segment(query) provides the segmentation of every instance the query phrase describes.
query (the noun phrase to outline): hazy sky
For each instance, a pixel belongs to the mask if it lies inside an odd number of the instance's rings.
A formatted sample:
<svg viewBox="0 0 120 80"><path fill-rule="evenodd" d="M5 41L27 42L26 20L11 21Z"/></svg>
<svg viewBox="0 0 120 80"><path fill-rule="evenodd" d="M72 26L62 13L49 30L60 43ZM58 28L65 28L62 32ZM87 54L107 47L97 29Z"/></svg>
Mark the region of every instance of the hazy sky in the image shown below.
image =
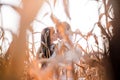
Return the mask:
<svg viewBox="0 0 120 80"><path fill-rule="evenodd" d="M61 21L65 21L69 22L69 23L71 26L73 31L78 28L83 32L87 32L91 29L94 24L98 19L98 4L97 2L93 0L94 1L86 0L69 0L70 4L69 7L70 5L70 11L71 21L67 18L64 12L63 6L61 1L63 0L58 0L54 9L52 6L53 12L57 18L61 20ZM9 28L14 32L16 32L18 27L20 17L18 13L9 6L2 6L1 11L2 9L2 26L5 28ZM44 7L40 10L38 16L37 14L37 19L42 20L43 23L49 26L50 26L54 25L50 19L50 15L49 15L45 17L42 16L47 12L51 13L50 7L49 5L45 3L43 6ZM1 3L4 3L13 5L17 6L20 5L20 0L1 0ZM34 26L37 26L42 25L40 23L36 22L34 22ZM49 0L51 1L51 6L53 0ZM43 24L42 26L44 27ZM1 24L1 20L0 22ZM39 30L38 28L37 30Z"/></svg>
<svg viewBox="0 0 120 80"><path fill-rule="evenodd" d="M76 31L74 30L79 29L82 33L86 33L91 30L93 26L98 19L98 6L99 6L97 2L93 0L69 0L70 4L69 4L71 20L68 19L64 11L62 2L61 1L63 0L58 0L55 7L53 7L53 0L48 0L50 1L52 10L54 14L58 19L62 21L66 21L70 24L73 31ZM1 7L0 20L0 26L1 26L5 29L9 29L13 31L15 33L19 32L17 31L19 27L19 23L20 17L18 13L13 9L9 6L5 6L7 5ZM42 24L36 21L33 21L32 26L33 24L33 28L35 32L37 31L39 32L44 28L48 26L53 26L54 26L54 25L50 18L51 11L50 6L46 3L45 3L42 8L36 16L37 21L38 20L41 20L45 25ZM1 1L0 3L4 3L16 6L20 6L21 0L0 0ZM40 34L36 34L38 35L35 35L35 41L40 41ZM94 32L99 36L100 35L100 31L97 27ZM83 47L86 46L83 39L83 42L81 39L80 43L81 43ZM8 37L10 42L11 42L11 39L7 33L6 35L7 39ZM47 16L43 17L44 14L48 12L49 14ZM94 42L92 38L91 37L91 41L90 39L91 45ZM35 44L38 45L40 44ZM46 24L47 26L45 26ZM30 40L31 42L31 39Z"/></svg>

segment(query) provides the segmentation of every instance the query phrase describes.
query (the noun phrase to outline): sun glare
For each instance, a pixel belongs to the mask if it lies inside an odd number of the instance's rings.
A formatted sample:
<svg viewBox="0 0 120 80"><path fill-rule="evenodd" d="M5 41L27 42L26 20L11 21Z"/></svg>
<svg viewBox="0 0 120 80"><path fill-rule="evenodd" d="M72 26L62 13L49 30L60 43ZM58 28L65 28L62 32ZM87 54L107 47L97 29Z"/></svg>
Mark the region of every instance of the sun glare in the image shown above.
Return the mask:
<svg viewBox="0 0 120 80"><path fill-rule="evenodd" d="M120 25L116 25L117 21L116 14L116 9L114 4L111 4L111 0L0 0L0 75L0 79L5 80L34 80L81 80L105 80L111 78L112 73L112 69L111 62L113 63L117 61L117 59L112 62L112 58L116 57L118 46L115 46L118 42L116 38L118 37L116 27ZM114 14L112 13L114 9ZM115 52L116 54L112 54Z"/></svg>
<svg viewBox="0 0 120 80"><path fill-rule="evenodd" d="M77 31L75 30L79 29L81 33L82 31L82 34L86 35L89 31L91 31L95 24L98 20L99 16L98 11L99 3L98 5L97 1L91 0L92 1L86 0L78 0L72 1L74 0L69 0L69 11L71 19L71 20L67 17L64 11L63 4L64 3L60 0L57 1L55 7L53 6L54 4L53 5L53 0L50 3L50 5L47 3L44 4L42 8L39 12L36 19L40 21L41 22L39 22L35 20L33 24L33 28L35 32L39 32L43 30L42 29L49 26L53 26L54 27L55 25L50 18L51 13L52 13L61 21L65 21L69 23L72 29L72 31ZM99 39L100 40L98 40L100 44L99 45L100 49L103 49L101 34L101 32L99 28L97 27L95 27L94 32L93 30L94 34L96 34ZM87 46L87 41L79 36L77 36L78 41L79 39L79 44L85 49ZM88 41L89 41L89 46L92 46L97 52L97 49L95 45L95 39L94 41L93 37L90 37ZM40 35L38 34L34 35L36 36L35 38L35 42L40 41ZM39 47L40 46L36 46L36 51ZM37 45L40 43L36 44Z"/></svg>
<svg viewBox="0 0 120 80"><path fill-rule="evenodd" d="M69 11L71 19L69 19L66 15L64 10L63 3L61 0L57 0L56 5L52 4L54 3L54 0L50 0L48 5L48 2L44 3L43 7L40 10L32 24L34 32L40 32L44 29L42 28L53 26L51 27L55 27L55 25L52 21L50 17L51 13L53 13L60 21L64 21L70 24L71 27L73 32L79 29L79 30L83 35L87 35L93 28L94 27L95 27L93 31L94 34L97 35L100 49L103 51L105 51L101 49L105 49L103 47L103 43L101 35L101 30L94 24L98 21L99 17L99 13L98 9L99 7L102 3L92 0L69 0ZM18 13L13 10L10 6L2 6L2 10L1 8L2 14L1 21L2 23L0 25L1 26L6 29L8 29L17 34L18 34L19 23L20 17ZM40 33L36 33L38 34L34 34L34 43L36 43L35 46L35 51L36 53L40 45ZM85 49L86 48L88 43L87 42L85 39L80 36L77 36L76 41L80 40L79 41L78 43ZM97 50L95 43L95 40L93 36L92 35L89 39L88 37L89 46L92 46L91 50L92 49ZM11 0L10 1L10 4L16 6L16 5L20 5L20 1L22 0L16 0L16 3ZM29 42L32 42L32 36L29 32ZM101 19L103 24L105 24L105 19L104 17ZM9 1L8 3L7 0L3 1L3 0L0 2L5 3L7 2L9 5ZM7 36L8 39L11 43L11 38ZM101 8L101 12L104 12L104 8ZM29 48L33 47L32 46L30 43Z"/></svg>

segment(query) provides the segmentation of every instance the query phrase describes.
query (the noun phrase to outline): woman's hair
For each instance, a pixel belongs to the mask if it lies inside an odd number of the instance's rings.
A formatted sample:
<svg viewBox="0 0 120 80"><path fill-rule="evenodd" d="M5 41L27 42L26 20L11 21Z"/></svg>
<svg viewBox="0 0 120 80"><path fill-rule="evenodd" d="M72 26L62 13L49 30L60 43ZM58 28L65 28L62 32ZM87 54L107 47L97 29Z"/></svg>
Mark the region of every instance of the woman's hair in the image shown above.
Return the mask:
<svg viewBox="0 0 120 80"><path fill-rule="evenodd" d="M44 28L42 31L41 36L41 44L40 48L38 52L38 56L41 52L42 54L43 59L44 58L48 58L53 54L53 50L51 50L51 47L53 43L52 42L52 37L50 36L52 36L54 32L54 28L52 27L46 27L48 28Z"/></svg>

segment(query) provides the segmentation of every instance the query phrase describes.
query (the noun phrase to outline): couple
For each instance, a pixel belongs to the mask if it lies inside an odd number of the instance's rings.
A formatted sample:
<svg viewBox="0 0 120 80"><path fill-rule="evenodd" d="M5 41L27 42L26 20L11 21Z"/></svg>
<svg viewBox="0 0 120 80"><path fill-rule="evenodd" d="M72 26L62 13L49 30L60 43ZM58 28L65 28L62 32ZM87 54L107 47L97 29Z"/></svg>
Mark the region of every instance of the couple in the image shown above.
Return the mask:
<svg viewBox="0 0 120 80"><path fill-rule="evenodd" d="M48 27L43 29L41 33L41 44L40 49L39 49L37 54L37 58L48 58L52 56L55 51L56 47L58 51L57 52L61 53L60 47L66 46L68 48L72 47L72 45L73 45L71 40L72 32L70 25L66 22L60 22L57 24L56 25L55 29L52 27ZM58 43L59 40L60 44L60 46ZM57 44L56 46L56 42L57 40ZM59 50L58 47L58 45L59 46Z"/></svg>

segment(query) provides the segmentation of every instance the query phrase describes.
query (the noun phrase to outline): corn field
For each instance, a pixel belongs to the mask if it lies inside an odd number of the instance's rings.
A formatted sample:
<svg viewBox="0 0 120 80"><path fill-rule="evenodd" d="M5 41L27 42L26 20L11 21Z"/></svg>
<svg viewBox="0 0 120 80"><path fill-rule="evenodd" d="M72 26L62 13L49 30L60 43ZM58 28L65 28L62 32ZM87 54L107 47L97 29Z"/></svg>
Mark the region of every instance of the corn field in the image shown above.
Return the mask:
<svg viewBox="0 0 120 80"><path fill-rule="evenodd" d="M98 3L99 4L98 9L98 21L95 22L90 31L85 34L80 30L78 29L74 31L72 30L70 22L65 21L61 21L60 19L56 17L52 8L56 9L57 2L60 1L60 0L20 0L20 4L23 6L16 6L12 4L7 3L3 3L2 0L0 2L0 17L1 21L0 30L0 80L117 80L113 78L117 76L116 70L114 68L118 69L113 65L119 64L119 56L118 52L119 48L119 19L120 15L119 14L120 12L118 6L116 6L117 2L110 0L87 0L90 1L94 1ZM20 15L19 29L17 34L12 31L8 29L5 29L2 23L4 22L2 22L4 18L2 18L2 6L8 6L10 7ZM43 14L42 18L44 18L49 15L49 19L53 22L54 26L48 26L44 23L40 20L36 19L37 13L38 15L39 10L41 10L44 3L48 4L51 10L50 12ZM72 19L70 13L69 0L61 0L63 2L64 13L69 21ZM47 27L43 29L39 32L35 32L31 23L33 22L36 21L46 26L47 26ZM7 37L6 39L6 31L8 34L9 32L12 39L10 43ZM95 32L95 31L97 27L100 31L101 35L99 37ZM79 42L82 38L86 44L85 48ZM37 34L39 34L40 41L35 41L35 36ZM94 40L94 44L90 43L90 39ZM100 39L102 42L102 49L100 46ZM6 46L4 44L10 45L9 46L6 50ZM40 48L36 49L36 45L40 46L38 47ZM80 39L77 39L79 35ZM30 42L29 38L30 36L31 40Z"/></svg>

